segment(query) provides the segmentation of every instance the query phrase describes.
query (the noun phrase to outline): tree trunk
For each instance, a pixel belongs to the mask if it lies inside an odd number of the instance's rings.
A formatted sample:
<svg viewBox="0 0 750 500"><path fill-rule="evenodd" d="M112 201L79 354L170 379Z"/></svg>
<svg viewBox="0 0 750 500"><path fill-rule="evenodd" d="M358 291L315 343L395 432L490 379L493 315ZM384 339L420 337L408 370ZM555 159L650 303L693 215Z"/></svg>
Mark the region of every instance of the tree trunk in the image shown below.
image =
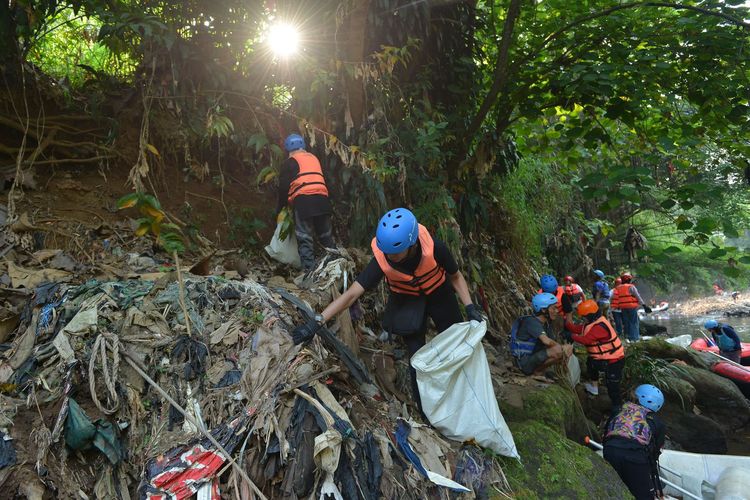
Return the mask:
<svg viewBox="0 0 750 500"><path fill-rule="evenodd" d="M15 34L16 30L16 25L14 17L8 2L0 1L0 67L2 67L5 78L9 84L15 81L15 77L18 73L18 68L20 61L20 55Z"/></svg>
<svg viewBox="0 0 750 500"><path fill-rule="evenodd" d="M338 49L341 59L345 60L345 65L364 62L367 55L366 50L368 16L370 0L358 0L351 8L338 34ZM356 130L362 125L367 113L367 107L364 84L362 80L354 75L350 67L342 67L346 88L348 117L347 136L351 125Z"/></svg>

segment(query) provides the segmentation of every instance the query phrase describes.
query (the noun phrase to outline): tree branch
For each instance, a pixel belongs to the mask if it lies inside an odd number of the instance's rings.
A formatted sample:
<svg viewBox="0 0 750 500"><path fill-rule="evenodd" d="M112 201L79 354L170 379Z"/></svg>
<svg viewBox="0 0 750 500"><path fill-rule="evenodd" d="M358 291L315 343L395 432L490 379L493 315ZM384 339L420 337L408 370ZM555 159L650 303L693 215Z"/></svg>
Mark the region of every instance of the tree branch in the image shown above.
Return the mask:
<svg viewBox="0 0 750 500"><path fill-rule="evenodd" d="M501 38L497 62L494 73L493 83L487 95L480 106L480 108L468 127L465 137L470 138L474 136L481 126L487 114L495 103L500 91L506 85L508 74L508 58L510 47L513 37L513 33L516 21L520 15L521 0L511 0L506 17Z"/></svg>

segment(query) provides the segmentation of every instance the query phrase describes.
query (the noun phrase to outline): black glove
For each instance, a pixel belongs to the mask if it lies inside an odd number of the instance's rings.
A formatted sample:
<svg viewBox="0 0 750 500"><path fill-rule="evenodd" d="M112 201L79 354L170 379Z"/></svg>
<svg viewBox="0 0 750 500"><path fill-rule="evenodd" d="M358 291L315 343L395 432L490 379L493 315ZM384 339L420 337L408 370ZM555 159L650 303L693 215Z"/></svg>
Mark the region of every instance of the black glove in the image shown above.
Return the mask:
<svg viewBox="0 0 750 500"><path fill-rule="evenodd" d="M294 344L298 345L304 342L311 340L320 329L321 325L315 320L311 320L307 323L299 326L294 329L292 336Z"/></svg>
<svg viewBox="0 0 750 500"><path fill-rule="evenodd" d="M468 320L473 320L479 322L485 321L481 313L479 308L474 304L470 304L465 306L467 316Z"/></svg>
<svg viewBox="0 0 750 500"><path fill-rule="evenodd" d="M648 314L652 313L652 309L649 306L645 305L643 307L646 314Z"/></svg>
<svg viewBox="0 0 750 500"><path fill-rule="evenodd" d="M568 343L572 343L572 332L571 332L568 330L563 330L561 334L561 337Z"/></svg>

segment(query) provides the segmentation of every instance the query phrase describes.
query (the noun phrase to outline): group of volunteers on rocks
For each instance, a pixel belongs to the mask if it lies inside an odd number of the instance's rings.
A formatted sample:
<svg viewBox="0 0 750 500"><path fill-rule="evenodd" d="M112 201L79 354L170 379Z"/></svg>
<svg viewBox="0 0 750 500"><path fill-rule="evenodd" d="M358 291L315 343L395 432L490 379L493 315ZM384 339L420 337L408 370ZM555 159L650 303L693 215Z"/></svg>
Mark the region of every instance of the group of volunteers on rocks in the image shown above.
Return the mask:
<svg viewBox="0 0 750 500"><path fill-rule="evenodd" d="M664 437L664 426L654 415L664 403L664 396L657 387L647 384L637 387L628 401L623 402L620 390L625 353L620 335L624 334L629 341L639 340L638 307L650 312L632 281L632 274L622 273L611 292L603 271L597 270L590 300L571 276L566 276L562 287L552 275L541 276L539 292L531 300L532 314L519 317L511 327L510 350L515 366L527 375L544 374L551 365L565 364L573 353L573 342L584 345L588 354L586 371L593 380L585 385L590 393L597 395L599 374L603 374L613 407L604 435L604 457L616 470L635 497L639 499L653 498L660 487L655 465ZM480 322L485 318L472 300L468 285L447 245L431 235L409 209L396 208L385 213L378 223L371 245L373 258L350 286L310 321L295 328L292 336L296 345L309 341L334 317L351 306L367 291L375 289L384 277L390 292L382 321L384 331L403 340L410 358L426 344L427 318L431 318L437 331L441 332L464 319L458 298L468 320ZM331 209L325 179L318 158L305 150L305 140L293 133L284 141L289 158L283 163L280 175L278 213L289 204L294 212L295 230L301 262L305 271L311 270L315 264L314 235L325 248L333 247ZM413 396L421 411L421 405L415 370L410 367ZM615 326L608 320L611 313Z"/></svg>
<svg viewBox="0 0 750 500"><path fill-rule="evenodd" d="M533 314L519 317L511 328L510 349L515 365L526 375L544 375L548 368L557 364L566 365L573 352L573 343L584 345L587 352L586 368L590 381L585 383L586 390L593 396L599 395L598 380L602 374L612 403L612 411L604 431L604 457L614 467L633 495L638 499L652 499L660 489L657 461L664 439L665 425L654 415L665 402L661 390L649 383L638 386L627 401L623 401L620 385L625 361L625 349L620 336L625 335L629 343L640 339L638 309L642 307L646 313L652 312L641 297L629 272L622 273L611 290L601 270L594 270L595 279L590 300L570 275L564 278L565 286L560 286L554 275L543 275L540 279L540 289L531 302ZM614 317L614 327L609 318ZM574 321L573 310L578 317Z"/></svg>

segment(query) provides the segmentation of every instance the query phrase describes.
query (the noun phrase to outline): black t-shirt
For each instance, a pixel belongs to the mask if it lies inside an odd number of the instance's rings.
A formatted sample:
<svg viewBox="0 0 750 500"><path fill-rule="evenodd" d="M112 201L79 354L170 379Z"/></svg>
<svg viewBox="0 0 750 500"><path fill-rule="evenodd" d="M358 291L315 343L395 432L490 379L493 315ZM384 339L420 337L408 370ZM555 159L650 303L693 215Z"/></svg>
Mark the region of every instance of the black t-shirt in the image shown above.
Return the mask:
<svg viewBox="0 0 750 500"><path fill-rule="evenodd" d="M517 340L528 342L536 342L533 352L536 352L545 348L544 344L539 339L540 336L545 335L552 338L552 336L548 334L546 325L535 316L528 316L523 318L516 334Z"/></svg>
<svg viewBox="0 0 750 500"><path fill-rule="evenodd" d="M314 195L299 195L295 197L293 209L302 215L302 219L332 213L329 197L319 194ZM279 177L279 184L277 208L277 214L287 205L289 189L292 182L299 173L299 165L295 158L287 158L281 165Z"/></svg>
<svg viewBox="0 0 750 500"><path fill-rule="evenodd" d="M370 290L376 287L385 276L376 259L373 257L364 270L357 276L356 281L366 290ZM448 275L455 274L458 270L458 266L446 244L440 240L433 238L434 244L434 257L438 265L442 267ZM418 266L421 259L421 245L418 241L415 247L414 255L399 263L389 262L395 269L406 274L412 274Z"/></svg>
<svg viewBox="0 0 750 500"><path fill-rule="evenodd" d="M566 314L571 313L573 310L572 302L571 297L564 293L562 295L561 301L563 312Z"/></svg>

